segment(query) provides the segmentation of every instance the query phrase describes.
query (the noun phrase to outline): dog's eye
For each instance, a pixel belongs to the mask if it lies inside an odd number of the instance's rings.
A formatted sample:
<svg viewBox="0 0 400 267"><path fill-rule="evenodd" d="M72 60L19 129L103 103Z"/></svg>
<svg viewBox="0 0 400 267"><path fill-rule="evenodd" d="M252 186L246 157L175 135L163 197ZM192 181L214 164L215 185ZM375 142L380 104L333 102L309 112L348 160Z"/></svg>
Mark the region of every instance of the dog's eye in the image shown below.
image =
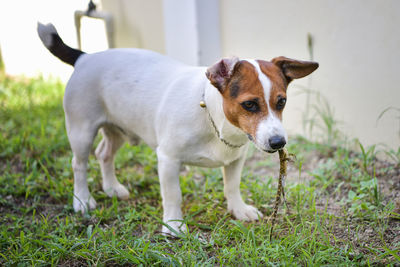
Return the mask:
<svg viewBox="0 0 400 267"><path fill-rule="evenodd" d="M285 106L286 102L286 98L282 97L283 98L279 98L277 103L276 105L276 109L278 110L282 110Z"/></svg>
<svg viewBox="0 0 400 267"><path fill-rule="evenodd" d="M251 112L255 112L254 113L259 111L259 106L257 102L258 101L251 100L253 101L246 101L242 103L241 104L244 109Z"/></svg>

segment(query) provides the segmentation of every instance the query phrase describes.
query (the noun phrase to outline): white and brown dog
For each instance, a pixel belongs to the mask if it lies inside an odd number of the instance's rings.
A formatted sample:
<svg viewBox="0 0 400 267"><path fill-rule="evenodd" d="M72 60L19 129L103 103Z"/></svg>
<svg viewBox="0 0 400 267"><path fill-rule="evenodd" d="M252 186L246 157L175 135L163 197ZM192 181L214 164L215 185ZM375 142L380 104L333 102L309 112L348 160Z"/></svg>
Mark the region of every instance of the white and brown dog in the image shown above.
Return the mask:
<svg viewBox="0 0 400 267"><path fill-rule="evenodd" d="M139 49L112 49L98 53L90 54L71 48L64 44L53 25L38 24L38 33L43 43L54 55L75 68L65 90L64 105L67 133L73 154L72 165L74 173L74 195L73 206L76 211L84 212L95 207L96 203L89 191L86 178L89 153L98 130L102 132L103 137L95 152L100 164L103 180L103 189L110 197L115 195L121 199L127 199L130 192L116 179L114 167L114 155L126 140L131 141L140 138L156 151L164 215L162 220L176 231L186 231L186 226L182 225L181 196L179 173L182 164L206 167L222 167L225 194L229 211L238 219L247 221L256 220L263 215L254 207L246 204L242 199L239 188L242 168L244 163L249 139L253 142L257 148L267 152L274 152L286 145L287 135L282 125L282 112L285 106L287 85L294 79L301 78L308 75L318 68L318 63L278 57L269 62L261 60L241 60L237 58L224 58L209 68L188 66L165 56L150 51ZM163 226L163 232L171 233L170 228Z"/></svg>

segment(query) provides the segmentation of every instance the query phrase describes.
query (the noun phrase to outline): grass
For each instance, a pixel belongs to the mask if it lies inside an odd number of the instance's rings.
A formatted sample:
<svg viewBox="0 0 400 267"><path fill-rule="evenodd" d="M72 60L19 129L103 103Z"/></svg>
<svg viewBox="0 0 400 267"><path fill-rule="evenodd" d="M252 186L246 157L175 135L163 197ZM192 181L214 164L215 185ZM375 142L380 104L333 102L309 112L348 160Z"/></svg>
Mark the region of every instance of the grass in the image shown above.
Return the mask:
<svg viewBox="0 0 400 267"><path fill-rule="evenodd" d="M120 201L115 198L108 198L101 190L101 180L99 168L94 156L90 156L88 180L90 188L98 204L97 209L84 216L74 213L72 207L73 178L70 164L71 154L65 131L62 106L63 84L55 80L39 78L31 79L2 76L0 83L0 265L8 266L43 265L80 266L85 265L170 265L174 266L223 265L255 266L298 265L390 265L400 265L400 217L396 199L400 191L398 153L391 151L392 162L378 161L376 147L366 147L354 141L345 146L332 145L337 133L332 129L328 145L311 142L302 137L293 137L287 149L297 155L297 161L291 165L286 190L289 209L281 208L271 242L268 237L270 226L267 217L271 214L275 196L278 172L277 155L267 156L251 149L243 176L241 188L243 196L265 214L267 218L255 223L244 223L236 220L227 212L223 192L222 176L219 169L186 168L181 175L184 218L189 227L189 233L177 239L166 238L160 234L162 213L155 153L144 144L123 147L118 154L116 162L117 174L121 182L128 186L131 193L129 201Z"/></svg>

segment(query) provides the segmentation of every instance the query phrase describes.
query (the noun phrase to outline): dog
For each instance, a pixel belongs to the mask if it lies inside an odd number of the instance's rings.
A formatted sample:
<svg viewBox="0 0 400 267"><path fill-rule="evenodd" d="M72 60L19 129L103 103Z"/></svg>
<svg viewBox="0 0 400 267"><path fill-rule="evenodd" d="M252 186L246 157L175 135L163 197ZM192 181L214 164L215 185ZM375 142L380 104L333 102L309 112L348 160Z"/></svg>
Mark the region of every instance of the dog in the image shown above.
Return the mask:
<svg viewBox="0 0 400 267"><path fill-rule="evenodd" d="M257 220L263 216L256 208L243 202L240 192L241 171L245 161L246 152L250 141L260 150L272 153L284 147L288 137L282 123L282 115L287 99L286 90L291 81L308 75L318 68L318 62L296 60L283 57L276 57L270 61L242 59L236 57L224 58L208 68L189 66L157 53L142 49L127 48L123 49L110 49L99 53L88 54L68 46L63 42L53 24L38 24L38 34L46 48L58 58L74 67L74 71L66 86L63 102L67 134L73 154L72 165L74 176L73 207L76 212L85 212L96 207L96 202L89 192L87 181L87 166L89 154L95 137L100 130L103 137L95 151L102 172L102 188L107 195L125 199L129 198L129 192L116 178L114 166L115 153L125 141L135 142L139 138L156 151L163 210L163 233L170 234L187 231L186 225L182 224L183 217L181 209L182 198L179 179L179 172L182 165L190 165L215 168L222 167L224 190L228 209L237 219L247 221Z"/></svg>

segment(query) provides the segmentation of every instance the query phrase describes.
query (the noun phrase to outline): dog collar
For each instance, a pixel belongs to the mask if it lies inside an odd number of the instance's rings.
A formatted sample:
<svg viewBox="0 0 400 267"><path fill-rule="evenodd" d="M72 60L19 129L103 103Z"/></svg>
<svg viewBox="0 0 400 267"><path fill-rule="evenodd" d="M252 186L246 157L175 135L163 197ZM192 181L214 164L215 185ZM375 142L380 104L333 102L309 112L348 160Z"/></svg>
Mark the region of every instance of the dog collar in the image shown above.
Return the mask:
<svg viewBox="0 0 400 267"><path fill-rule="evenodd" d="M220 141L226 145L231 148L238 148L242 147L245 143L238 145L232 144L223 138L221 137L220 133L217 128L214 121L211 116L210 112L208 111L207 106L204 100L201 100L200 103L199 102L201 108L205 109L208 115L208 118L212 125L217 136Z"/></svg>

